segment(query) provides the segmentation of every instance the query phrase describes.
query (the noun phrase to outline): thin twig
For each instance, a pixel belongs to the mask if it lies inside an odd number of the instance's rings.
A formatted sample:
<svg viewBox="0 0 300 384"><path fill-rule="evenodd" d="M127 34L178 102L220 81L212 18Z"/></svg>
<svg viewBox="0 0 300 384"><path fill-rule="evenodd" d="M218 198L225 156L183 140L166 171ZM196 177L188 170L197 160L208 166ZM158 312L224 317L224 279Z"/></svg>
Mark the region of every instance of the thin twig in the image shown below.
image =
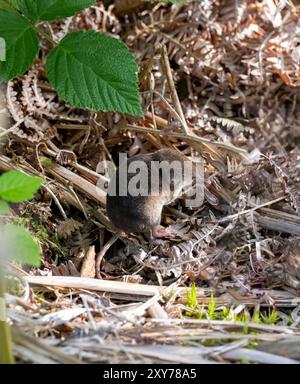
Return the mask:
<svg viewBox="0 0 300 384"><path fill-rule="evenodd" d="M44 183L43 186L48 192L52 197L58 208L62 215L64 219L65 220L69 219L68 218L63 208L58 199L54 193L49 186Z"/></svg>
<svg viewBox="0 0 300 384"><path fill-rule="evenodd" d="M162 55L161 59L167 80L171 95L172 100L175 108L177 112L180 117L183 127L184 132L187 136L189 133L189 129L187 124L185 118L180 102L178 96L174 82L168 57L167 50L165 45L161 45L161 55Z"/></svg>
<svg viewBox="0 0 300 384"><path fill-rule="evenodd" d="M16 128L22 123L23 123L24 120L20 120L17 122L11 127L7 129L6 129L2 127L0 128L4 131L1 133L0 134L0 138L10 133L13 133L15 129Z"/></svg>
<svg viewBox="0 0 300 384"><path fill-rule="evenodd" d="M247 209L232 215L230 215L221 219L218 221L219 223L223 222L230 221L237 218L242 215L252 212L253 212L259 209L273 204L283 200L289 196L285 195L273 200L259 205L249 209Z"/></svg>
<svg viewBox="0 0 300 384"><path fill-rule="evenodd" d="M120 236L120 232L118 232L114 234L113 235L107 243L102 247L101 251L97 253L96 260L96 275L98 278L102 278L101 275L100 268L101 270L101 264L102 260L106 253L113 244L117 241Z"/></svg>
<svg viewBox="0 0 300 384"><path fill-rule="evenodd" d="M217 147L222 148L239 155L243 160L249 161L250 157L246 150L242 149L243 148L238 148L233 145L221 142L216 141L212 141L208 139L193 135L189 134L186 135L184 134L169 132L165 132L160 130L129 124L128 124L123 128L126 129L133 130L139 132L151 133L157 135L161 136L174 137L184 140L189 140L201 143L206 143Z"/></svg>

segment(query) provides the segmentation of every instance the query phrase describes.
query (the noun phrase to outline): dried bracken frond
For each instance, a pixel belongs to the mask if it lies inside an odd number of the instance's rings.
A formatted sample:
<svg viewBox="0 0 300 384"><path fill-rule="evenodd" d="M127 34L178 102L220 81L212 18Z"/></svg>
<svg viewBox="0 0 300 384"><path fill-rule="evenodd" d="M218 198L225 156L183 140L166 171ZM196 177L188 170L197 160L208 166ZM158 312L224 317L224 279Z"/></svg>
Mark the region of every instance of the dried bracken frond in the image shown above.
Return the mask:
<svg viewBox="0 0 300 384"><path fill-rule="evenodd" d="M71 236L71 234L81 228L83 224L79 222L72 218L71 218L64 221L57 227L57 233L59 237L64 238Z"/></svg>
<svg viewBox="0 0 300 384"><path fill-rule="evenodd" d="M56 101L57 97L54 91L48 86L40 80L42 66L42 62L37 62L20 80L9 81L7 88L7 98L8 108L13 119L19 125L14 129L13 134L32 143L38 143L53 138L57 133L53 123L59 121L84 121L85 117L77 114L64 103L59 103Z"/></svg>
<svg viewBox="0 0 300 384"><path fill-rule="evenodd" d="M91 223L87 223L86 226L78 228L77 230L72 231L71 236L67 237L64 244L65 248L70 250L69 253L71 256L76 254L82 250L85 251L89 248L89 246L93 244L96 238L96 234L95 229L93 231L93 227Z"/></svg>
<svg viewBox="0 0 300 384"><path fill-rule="evenodd" d="M100 1L97 4L88 8L84 10L78 14L67 18L61 21L49 23L43 23L39 24L44 27L46 30L50 30L53 40L57 42L61 40L67 33L79 30L90 30L90 29L101 32L108 32L116 34L120 32L121 28L119 21L112 11L112 7L108 7L108 10Z"/></svg>
<svg viewBox="0 0 300 384"><path fill-rule="evenodd" d="M221 1L220 4L219 8L220 12L220 18L222 23L227 23L232 25L241 24L244 20L246 16L247 10L247 5L245 1L241 0L233 0L227 1Z"/></svg>
<svg viewBox="0 0 300 384"><path fill-rule="evenodd" d="M80 276L80 273L71 260L69 260L65 263L62 263L58 266L56 268L54 265L51 269L53 277L54 276Z"/></svg>
<svg viewBox="0 0 300 384"><path fill-rule="evenodd" d="M15 122L22 122L24 119L24 114L22 110L22 106L20 105L20 101L17 100L17 93L14 89L14 83L13 81L9 81L7 87L7 92L6 96L7 106L10 113Z"/></svg>

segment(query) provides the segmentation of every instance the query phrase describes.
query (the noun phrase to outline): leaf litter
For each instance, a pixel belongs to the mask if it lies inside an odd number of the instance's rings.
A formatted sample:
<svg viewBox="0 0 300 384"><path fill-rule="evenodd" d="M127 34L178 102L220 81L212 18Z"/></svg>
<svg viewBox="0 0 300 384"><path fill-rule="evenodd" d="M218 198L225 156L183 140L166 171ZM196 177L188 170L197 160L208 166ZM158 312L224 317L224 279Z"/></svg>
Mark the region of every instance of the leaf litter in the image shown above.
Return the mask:
<svg viewBox="0 0 300 384"><path fill-rule="evenodd" d="M30 269L13 264L10 271L18 283L8 297L9 318L13 326L14 350L19 362L180 363L218 363L222 362L291 363L299 362L300 285L299 148L299 56L299 6L293 1L207 1L175 4L149 1L119 2L105 6L100 2L75 16L59 21L40 23L55 41L60 41L66 33L80 29L105 32L123 40L134 54L140 69L139 76L144 118L76 109L58 99L45 77L45 61L42 54L26 74L6 84L6 99L10 120L0 132L2 153L0 160L0 171L16 169L47 179L34 201L12 206L10 220L23 220L42 246L42 268ZM101 257L101 279L96 279L95 262L98 254L114 235L105 213L105 191L111 172L111 162L117 162L119 152L146 153L162 147L174 147L194 159L204 158L207 184L203 206L187 210L180 199L164 211L162 224L172 227L177 237L152 244L139 235L123 234ZM42 39L42 47L47 52L50 44Z"/></svg>

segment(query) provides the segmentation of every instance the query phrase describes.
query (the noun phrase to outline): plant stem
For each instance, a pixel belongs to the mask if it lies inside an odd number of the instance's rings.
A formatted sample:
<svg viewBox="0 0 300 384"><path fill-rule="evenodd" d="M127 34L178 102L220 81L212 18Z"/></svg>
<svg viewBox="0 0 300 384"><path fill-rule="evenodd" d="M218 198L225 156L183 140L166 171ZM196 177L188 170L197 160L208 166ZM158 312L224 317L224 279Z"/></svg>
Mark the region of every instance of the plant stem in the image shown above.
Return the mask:
<svg viewBox="0 0 300 384"><path fill-rule="evenodd" d="M6 291L4 270L3 263L0 263L0 364L14 364L14 357L12 351L12 345L11 332L10 327L6 320L6 308L5 295Z"/></svg>
<svg viewBox="0 0 300 384"><path fill-rule="evenodd" d="M14 357L12 352L12 348L11 332L9 324L5 321L0 321L0 341L1 339L0 348L0 364L14 364Z"/></svg>
<svg viewBox="0 0 300 384"><path fill-rule="evenodd" d="M45 38L54 46L57 44L55 42L50 35L35 25L33 23L32 26L34 30Z"/></svg>

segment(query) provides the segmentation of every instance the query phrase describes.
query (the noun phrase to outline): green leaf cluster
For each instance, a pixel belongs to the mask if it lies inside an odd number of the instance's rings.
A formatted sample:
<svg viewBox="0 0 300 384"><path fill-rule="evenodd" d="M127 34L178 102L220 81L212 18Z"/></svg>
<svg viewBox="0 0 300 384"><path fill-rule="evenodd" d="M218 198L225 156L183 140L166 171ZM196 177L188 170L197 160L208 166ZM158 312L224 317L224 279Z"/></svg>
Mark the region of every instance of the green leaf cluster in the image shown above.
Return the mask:
<svg viewBox="0 0 300 384"><path fill-rule="evenodd" d="M248 325L249 322L259 323L271 325L272 324L276 324L280 319L279 313L274 309L270 310L267 312L253 310L253 314L251 316L247 307L239 313L236 312L234 307L217 306L215 298L213 293L211 293L210 299L206 307L206 308L198 303L197 294L197 289L194 282L189 290L187 287L186 294L186 307L190 309L185 311L185 315L199 319L220 320L224 320L245 323L243 331L245 334L249 334Z"/></svg>
<svg viewBox="0 0 300 384"><path fill-rule="evenodd" d="M30 232L23 227L12 224L6 224L0 228L1 247L0 252L0 262L4 259L11 259L26 264L37 266L40 264L39 258L40 250L38 245L33 240ZM27 175L19 171L14 170L5 173L0 176L0 216L9 213L9 202L16 203L31 199L44 181L41 178Z"/></svg>
<svg viewBox="0 0 300 384"><path fill-rule="evenodd" d="M43 20L52 20L70 16L94 4L96 0L15 0L11 2L0 0L0 37L4 39L6 50L6 61L0 62L0 82L9 80L24 73L32 64L38 53L39 47L38 33L40 33L54 45L46 59L46 67L47 75L51 84L61 98L75 107L106 111L116 111L133 115L142 115L137 76L138 69L134 57L130 52L125 44L113 37L94 31L80 31L67 34L58 44L54 43L50 36L36 26L37 22Z"/></svg>

